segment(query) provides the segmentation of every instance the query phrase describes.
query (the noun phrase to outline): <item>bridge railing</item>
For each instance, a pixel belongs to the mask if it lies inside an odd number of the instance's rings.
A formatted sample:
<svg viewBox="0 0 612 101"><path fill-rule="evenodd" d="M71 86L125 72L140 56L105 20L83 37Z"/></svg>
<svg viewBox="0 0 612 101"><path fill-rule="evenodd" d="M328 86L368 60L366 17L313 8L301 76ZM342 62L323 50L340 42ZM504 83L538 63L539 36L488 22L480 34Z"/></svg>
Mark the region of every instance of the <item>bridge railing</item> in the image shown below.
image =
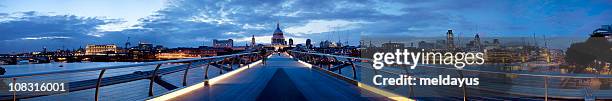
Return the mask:
<svg viewBox="0 0 612 101"><path fill-rule="evenodd" d="M228 55L208 57L161 61L152 62L134 63L124 65L104 66L89 68L70 69L64 70L39 72L16 74L0 75L0 91L0 100L7 100L32 99L47 100L47 98L54 98L66 100L80 99L83 100L94 100L98 101L101 98L106 98L114 100L135 100L142 99L176 89L183 85L183 87L208 80L210 76L216 76L226 72L231 71L244 65L254 62L263 58L260 54L254 52L250 53L241 53ZM49 87L42 83L50 83ZM220 73L209 73L215 71ZM57 67L60 68L70 68L68 67ZM47 90L47 92L42 91Z"/></svg>
<svg viewBox="0 0 612 101"><path fill-rule="evenodd" d="M608 75L556 74L548 74L544 73L538 74L490 71L463 69L458 69L454 67L447 67L439 65L427 65L419 66L415 69L410 69L405 66L390 66L380 69L375 69L372 67L373 59L333 55L327 54L290 51L289 53L294 57L300 60L311 64L315 67L324 69L344 76L348 78L408 97L418 98L437 97L447 97L459 99L495 99L514 98L519 97L524 100L535 99L541 99L545 100L552 99L612 99L612 88L610 88L612 80L612 76ZM421 86L417 85L397 86L381 86L373 85L373 75L381 75L384 77L399 78L399 75L406 75L418 78L438 78L438 75L465 78L479 78L480 83L476 86L459 87L455 86ZM343 71L352 71L343 74Z"/></svg>

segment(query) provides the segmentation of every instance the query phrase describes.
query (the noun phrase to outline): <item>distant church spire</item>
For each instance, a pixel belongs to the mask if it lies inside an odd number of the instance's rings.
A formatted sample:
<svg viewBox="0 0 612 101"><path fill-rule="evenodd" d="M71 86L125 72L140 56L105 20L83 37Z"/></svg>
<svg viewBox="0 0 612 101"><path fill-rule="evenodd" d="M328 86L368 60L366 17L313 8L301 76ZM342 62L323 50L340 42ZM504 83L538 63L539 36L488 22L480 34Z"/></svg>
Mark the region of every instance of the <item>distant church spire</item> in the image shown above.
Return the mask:
<svg viewBox="0 0 612 101"><path fill-rule="evenodd" d="M277 19L277 29L280 29L279 24L280 26L279 22L280 23Z"/></svg>
<svg viewBox="0 0 612 101"><path fill-rule="evenodd" d="M256 41L254 35L252 35L251 46L254 47L256 43Z"/></svg>

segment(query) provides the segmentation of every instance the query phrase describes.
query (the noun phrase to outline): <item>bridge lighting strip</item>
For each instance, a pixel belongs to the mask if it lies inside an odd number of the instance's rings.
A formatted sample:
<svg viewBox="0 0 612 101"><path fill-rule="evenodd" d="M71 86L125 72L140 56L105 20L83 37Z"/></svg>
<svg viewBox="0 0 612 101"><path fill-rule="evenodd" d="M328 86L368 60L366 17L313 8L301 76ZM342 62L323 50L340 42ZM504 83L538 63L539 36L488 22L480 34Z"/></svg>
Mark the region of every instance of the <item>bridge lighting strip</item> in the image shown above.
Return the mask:
<svg viewBox="0 0 612 101"><path fill-rule="evenodd" d="M267 58L271 58L273 56L271 55L275 55L273 54L271 54L267 56Z"/></svg>
<svg viewBox="0 0 612 101"><path fill-rule="evenodd" d="M393 100L400 101L417 101L406 97L404 97L400 95L390 92L370 86L366 84L359 82L357 82L357 86L364 89L372 92L386 97ZM305 65L309 68L312 68L312 64L302 61L298 59L298 62Z"/></svg>
<svg viewBox="0 0 612 101"><path fill-rule="evenodd" d="M308 68L312 68L312 65L303 61L302 61L298 59L296 59L298 62L308 67ZM295 58L293 56L289 55L290 58Z"/></svg>
<svg viewBox="0 0 612 101"><path fill-rule="evenodd" d="M308 68L312 68L312 65L303 61L302 61L298 59L298 62L308 67Z"/></svg>
<svg viewBox="0 0 612 101"><path fill-rule="evenodd" d="M145 100L148 101L167 101L172 99L173 98L178 97L182 95L186 94L195 90L201 88L205 87L205 83L208 82L209 86L211 86L226 78L230 77L238 73L247 69L249 67L245 66L243 66L237 69L226 73L208 80L182 89L179 89L175 91L150 99ZM262 61L263 60L258 60L260 61L257 61L248 65L248 66L253 67L256 65L261 63Z"/></svg>
<svg viewBox="0 0 612 101"><path fill-rule="evenodd" d="M209 85L213 85L222 80L229 77L233 76L233 75L238 73L247 69L247 66L243 66L239 68L235 70L234 70L222 75L216 77L208 80ZM252 67L256 65L257 64L261 63L261 60L257 61L251 64L249 64L249 67Z"/></svg>
<svg viewBox="0 0 612 101"><path fill-rule="evenodd" d="M400 95L395 94L391 92L389 92L379 89L375 87L370 86L366 84L360 83L362 82L357 82L357 86L359 87L375 93L397 101L415 101L415 100L404 97Z"/></svg>

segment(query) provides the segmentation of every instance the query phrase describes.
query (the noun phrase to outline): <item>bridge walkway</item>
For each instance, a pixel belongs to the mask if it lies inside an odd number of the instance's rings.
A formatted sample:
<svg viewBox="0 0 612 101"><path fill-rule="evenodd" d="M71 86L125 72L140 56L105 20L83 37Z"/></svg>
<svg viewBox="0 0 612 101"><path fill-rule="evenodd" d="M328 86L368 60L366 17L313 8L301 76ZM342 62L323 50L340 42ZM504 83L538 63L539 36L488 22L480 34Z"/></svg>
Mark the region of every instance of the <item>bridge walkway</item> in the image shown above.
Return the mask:
<svg viewBox="0 0 612 101"><path fill-rule="evenodd" d="M334 100L338 101L355 100L389 100L384 97L360 88L356 86L335 78L319 71L312 69L294 60L287 54L273 54L266 62L266 64L260 64L240 72L229 78L224 79L208 86L202 87L170 100L179 101L208 100L218 100L222 101L231 100L256 100L260 101L277 100Z"/></svg>

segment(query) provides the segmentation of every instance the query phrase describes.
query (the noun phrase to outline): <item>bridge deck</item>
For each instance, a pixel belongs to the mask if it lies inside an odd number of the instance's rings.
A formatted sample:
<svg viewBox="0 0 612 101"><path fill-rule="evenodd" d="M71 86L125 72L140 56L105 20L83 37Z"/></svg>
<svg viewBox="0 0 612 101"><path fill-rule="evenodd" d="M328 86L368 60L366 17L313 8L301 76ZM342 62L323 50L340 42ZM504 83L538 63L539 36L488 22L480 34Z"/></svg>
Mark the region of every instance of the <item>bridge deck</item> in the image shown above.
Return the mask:
<svg viewBox="0 0 612 101"><path fill-rule="evenodd" d="M207 100L219 100L223 101L228 100L258 100L262 101L273 100L335 100L339 101L350 100L384 100L382 96L379 96L343 81L327 75L321 72L307 67L290 58L287 54L283 54L279 55L276 54L267 60L267 64L262 64L252 67L223 80L217 82L213 85L197 89L189 93L172 99L178 101Z"/></svg>

